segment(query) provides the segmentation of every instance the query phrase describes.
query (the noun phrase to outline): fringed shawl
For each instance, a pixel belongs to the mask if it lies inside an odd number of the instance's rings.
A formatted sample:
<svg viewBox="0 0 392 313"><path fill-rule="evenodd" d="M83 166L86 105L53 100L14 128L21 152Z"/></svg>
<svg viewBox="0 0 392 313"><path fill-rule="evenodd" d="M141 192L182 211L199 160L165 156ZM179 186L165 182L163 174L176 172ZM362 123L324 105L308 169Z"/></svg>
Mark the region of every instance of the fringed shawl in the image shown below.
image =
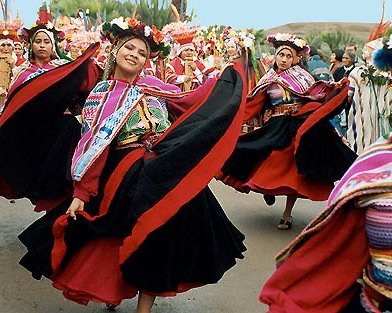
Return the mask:
<svg viewBox="0 0 392 313"><path fill-rule="evenodd" d="M170 84L166 84L159 80L152 77L144 77L139 79L136 85L130 85L127 81L111 80L103 81L97 84L90 94L85 103L83 111L84 122L82 128L82 137L74 153L71 170L73 179L79 181L89 168L94 161L100 156L103 151L112 141L116 136L127 120L133 109L141 100L145 94L153 94L158 96L175 97L182 97L178 95L179 88Z"/></svg>
<svg viewBox="0 0 392 313"><path fill-rule="evenodd" d="M322 81L315 81L311 74L306 71L299 66L294 66L278 74L274 69L270 69L266 75L264 75L250 94L249 98L253 98L257 94L266 90L269 85L273 84L277 84L288 90L293 93L299 96L307 98L311 100L319 100L323 98L326 94L327 89L330 88L328 84Z"/></svg>
<svg viewBox="0 0 392 313"><path fill-rule="evenodd" d="M365 229L365 210L360 208L356 204L356 200L365 195L372 195L390 193L392 189L392 133L388 140L380 140L365 153L356 160L330 194L327 208L306 227L296 239L276 257L278 268L264 285L260 295L260 301L269 305L269 312L279 312L302 313L308 312L329 313L338 312L347 305L355 291L356 280L362 275L362 271L369 259L369 251Z"/></svg>

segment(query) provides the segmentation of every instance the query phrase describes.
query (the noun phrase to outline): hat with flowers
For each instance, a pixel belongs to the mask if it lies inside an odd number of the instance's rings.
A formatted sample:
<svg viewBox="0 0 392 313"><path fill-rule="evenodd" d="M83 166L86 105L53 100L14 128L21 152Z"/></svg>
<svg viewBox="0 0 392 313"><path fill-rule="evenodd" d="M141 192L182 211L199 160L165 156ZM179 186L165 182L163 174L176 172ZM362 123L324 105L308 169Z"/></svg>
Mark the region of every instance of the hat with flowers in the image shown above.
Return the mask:
<svg viewBox="0 0 392 313"><path fill-rule="evenodd" d="M113 44L115 45L120 39L125 37L134 36L143 39L148 45L152 53L161 53L165 55L169 54L170 50L170 46L166 40L163 32L158 29L155 25L150 26L146 25L139 20L135 18L128 18L121 17L113 19L111 22L104 22L102 25L101 34Z"/></svg>
<svg viewBox="0 0 392 313"><path fill-rule="evenodd" d="M29 42L33 39L35 34L40 31L43 31L48 34L53 43L62 41L65 37L65 33L63 31L59 31L55 28L53 23L49 21L45 23L38 23L34 24L29 28L22 28L19 35L22 38L27 42Z"/></svg>
<svg viewBox="0 0 392 313"><path fill-rule="evenodd" d="M171 37L176 41L179 46L177 50L177 55L179 55L184 51L188 49L195 50L194 39L197 33L199 33L202 26L196 25L189 26L187 21L176 21L178 22L173 22L164 26L162 30L164 33Z"/></svg>
<svg viewBox="0 0 392 313"><path fill-rule="evenodd" d="M255 37L251 30L247 29L242 29L237 31L235 30L230 26L226 26L222 31L221 36L221 40L223 40L225 44L225 45L231 41L235 42L239 51L242 47L246 50L245 48L254 49Z"/></svg>
<svg viewBox="0 0 392 313"><path fill-rule="evenodd" d="M275 48L276 48L277 52L281 50L281 47L289 47L290 49L295 51L297 55L300 55L310 51L310 49L305 40L296 36L296 35L288 33L277 33L268 36L266 41Z"/></svg>
<svg viewBox="0 0 392 313"><path fill-rule="evenodd" d="M30 43L29 48L29 58L33 57L32 47L32 43L35 37L38 33L42 32L46 34L50 40L52 44L52 58L68 59L62 52L59 48L58 43L65 39L65 33L56 29L51 21L46 21L46 23L40 23L38 20L39 24L34 24L29 28L21 28L19 36L26 42Z"/></svg>
<svg viewBox="0 0 392 313"><path fill-rule="evenodd" d="M14 42L20 40L17 32L19 28L23 25L23 22L17 17L16 19L12 19L8 21L0 21L0 44L6 43L7 44L14 45Z"/></svg>
<svg viewBox="0 0 392 313"><path fill-rule="evenodd" d="M376 68L382 71L386 71L392 72L392 34L388 37L384 38L382 48L381 48L377 50L373 53L373 63Z"/></svg>

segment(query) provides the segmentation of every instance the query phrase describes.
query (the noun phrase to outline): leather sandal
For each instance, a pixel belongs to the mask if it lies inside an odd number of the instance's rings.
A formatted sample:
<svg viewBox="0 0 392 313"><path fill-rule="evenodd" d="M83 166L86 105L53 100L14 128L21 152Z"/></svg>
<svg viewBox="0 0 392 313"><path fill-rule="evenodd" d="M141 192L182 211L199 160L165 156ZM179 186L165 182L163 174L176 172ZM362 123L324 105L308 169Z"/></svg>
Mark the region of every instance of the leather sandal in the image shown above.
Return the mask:
<svg viewBox="0 0 392 313"><path fill-rule="evenodd" d="M283 230L288 230L292 228L292 218L291 216L289 220L286 220L282 218L279 223L277 227L278 229Z"/></svg>

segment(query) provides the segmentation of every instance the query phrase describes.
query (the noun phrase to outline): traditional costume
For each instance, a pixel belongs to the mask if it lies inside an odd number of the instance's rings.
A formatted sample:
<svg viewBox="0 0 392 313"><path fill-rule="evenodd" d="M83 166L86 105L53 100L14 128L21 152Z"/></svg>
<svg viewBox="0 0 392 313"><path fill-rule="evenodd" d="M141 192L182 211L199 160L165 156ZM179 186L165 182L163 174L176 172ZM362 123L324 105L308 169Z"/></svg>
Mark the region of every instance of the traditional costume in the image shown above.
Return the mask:
<svg viewBox="0 0 392 313"><path fill-rule="evenodd" d="M9 89L13 74L12 72L17 62L17 57L13 50L15 46L14 43L18 38L17 30L24 24L18 17L16 19L12 19L9 21L5 21L1 23L0 36L0 46L1 50L0 55L0 105L2 105L5 99L7 93Z"/></svg>
<svg viewBox="0 0 392 313"><path fill-rule="evenodd" d="M390 312L392 308L392 264L391 260L392 242L392 132L388 136L380 138L361 155L348 170L330 194L326 209L309 224L294 241L277 256L277 269L264 285L260 295L260 301L269 305L269 312L279 312L302 313L308 312L331 313L337 312L346 313L375 313ZM380 70L392 71L392 46L384 45L383 49L378 50L374 56L374 63Z"/></svg>
<svg viewBox="0 0 392 313"><path fill-rule="evenodd" d="M202 85L206 78L205 73L207 69L200 60L199 61L194 54L188 60L180 56L185 50L190 50L194 53L196 49L193 43L193 39L197 32L197 29L191 28L185 28L188 31L179 33L173 32L171 34L175 39L179 46L177 48L177 56L168 63L166 64L165 73L165 81L169 83L174 84L180 87L182 91L186 91L193 90ZM192 77L191 81L185 83L186 77ZM194 69L189 65L193 62L197 67Z"/></svg>
<svg viewBox="0 0 392 313"><path fill-rule="evenodd" d="M347 94L348 85L345 80L341 86L331 85L325 82L316 82L312 76L297 64L282 72L277 72L273 68L262 78L249 96L244 120L248 121L257 118L262 126L255 130L241 135L233 153L222 168L217 177L227 184L242 192L252 191L272 195L292 195L313 200L326 200L333 187L334 182L339 179L356 158L356 154L342 142L340 138L328 121L329 117L341 109ZM271 41L277 49L277 54L282 49L287 48L292 50L294 56L305 47L301 40L288 34L277 34L281 36L270 37Z"/></svg>
<svg viewBox="0 0 392 313"><path fill-rule="evenodd" d="M357 279L363 275L365 290L361 297L364 305L368 308L365 312L386 312L375 308L375 302L390 302L392 281L390 274L391 237L392 183L392 142L391 137L387 140L381 140L375 144L356 160L332 192L328 200L327 208L307 226L297 238L277 256L278 269L265 284L260 295L260 300L270 306L269 312L281 312L300 313L311 312L328 313L339 312L346 307L357 290ZM344 312L359 312L363 310L358 309ZM391 309L390 303L387 308Z"/></svg>
<svg viewBox="0 0 392 313"><path fill-rule="evenodd" d="M8 198L18 198L27 197L33 202L40 200L53 200L72 191L72 182L68 171L63 171L71 161L71 157L79 136L80 124L72 114L65 114L71 108L76 108L87 96L88 92L92 89L101 73L90 59L100 44L95 44L90 47L83 56L73 62L61 59L54 49L50 61L40 66L32 59L18 67L4 105L0 109L0 148L2 152L0 156L0 194ZM43 25L39 25L31 29L25 29L27 38L31 40L39 31L48 34L54 48L58 33L54 28ZM24 138L22 142L15 138Z"/></svg>
<svg viewBox="0 0 392 313"><path fill-rule="evenodd" d="M83 134L74 155L71 170L75 186L74 196L86 201L84 209L75 220L64 214L72 199L67 199L27 228L19 237L29 250L20 262L38 279L43 275L53 280L54 287L62 290L65 297L83 304L94 301L117 305L124 299L135 297L138 291L152 295L171 296L198 286L215 283L235 264L245 250L243 235L229 220L207 185L233 148L242 122L244 95L241 72L230 66L222 75L222 79L209 81L196 93L179 94L176 86L165 84L153 77L140 78L133 84L111 78L108 70L108 78L98 83L88 97L83 110ZM107 24L103 29L119 33L118 37L125 42L134 36L145 39L156 50L159 32L131 19L127 25L133 25L121 33L118 24ZM168 115L173 111L181 115L173 124ZM226 105L217 106L217 101Z"/></svg>

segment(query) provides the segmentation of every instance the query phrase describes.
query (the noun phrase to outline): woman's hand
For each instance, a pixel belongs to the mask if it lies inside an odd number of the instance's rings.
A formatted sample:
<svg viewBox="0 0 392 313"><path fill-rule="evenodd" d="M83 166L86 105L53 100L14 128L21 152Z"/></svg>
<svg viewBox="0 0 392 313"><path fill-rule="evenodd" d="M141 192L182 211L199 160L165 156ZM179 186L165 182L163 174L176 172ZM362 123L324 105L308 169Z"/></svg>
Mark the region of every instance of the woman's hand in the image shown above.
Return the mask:
<svg viewBox="0 0 392 313"><path fill-rule="evenodd" d="M76 220L76 216L75 212L79 211L83 211L84 209L84 201L83 201L78 198L74 198L71 204L68 209L67 208L66 214L68 214L75 220Z"/></svg>

